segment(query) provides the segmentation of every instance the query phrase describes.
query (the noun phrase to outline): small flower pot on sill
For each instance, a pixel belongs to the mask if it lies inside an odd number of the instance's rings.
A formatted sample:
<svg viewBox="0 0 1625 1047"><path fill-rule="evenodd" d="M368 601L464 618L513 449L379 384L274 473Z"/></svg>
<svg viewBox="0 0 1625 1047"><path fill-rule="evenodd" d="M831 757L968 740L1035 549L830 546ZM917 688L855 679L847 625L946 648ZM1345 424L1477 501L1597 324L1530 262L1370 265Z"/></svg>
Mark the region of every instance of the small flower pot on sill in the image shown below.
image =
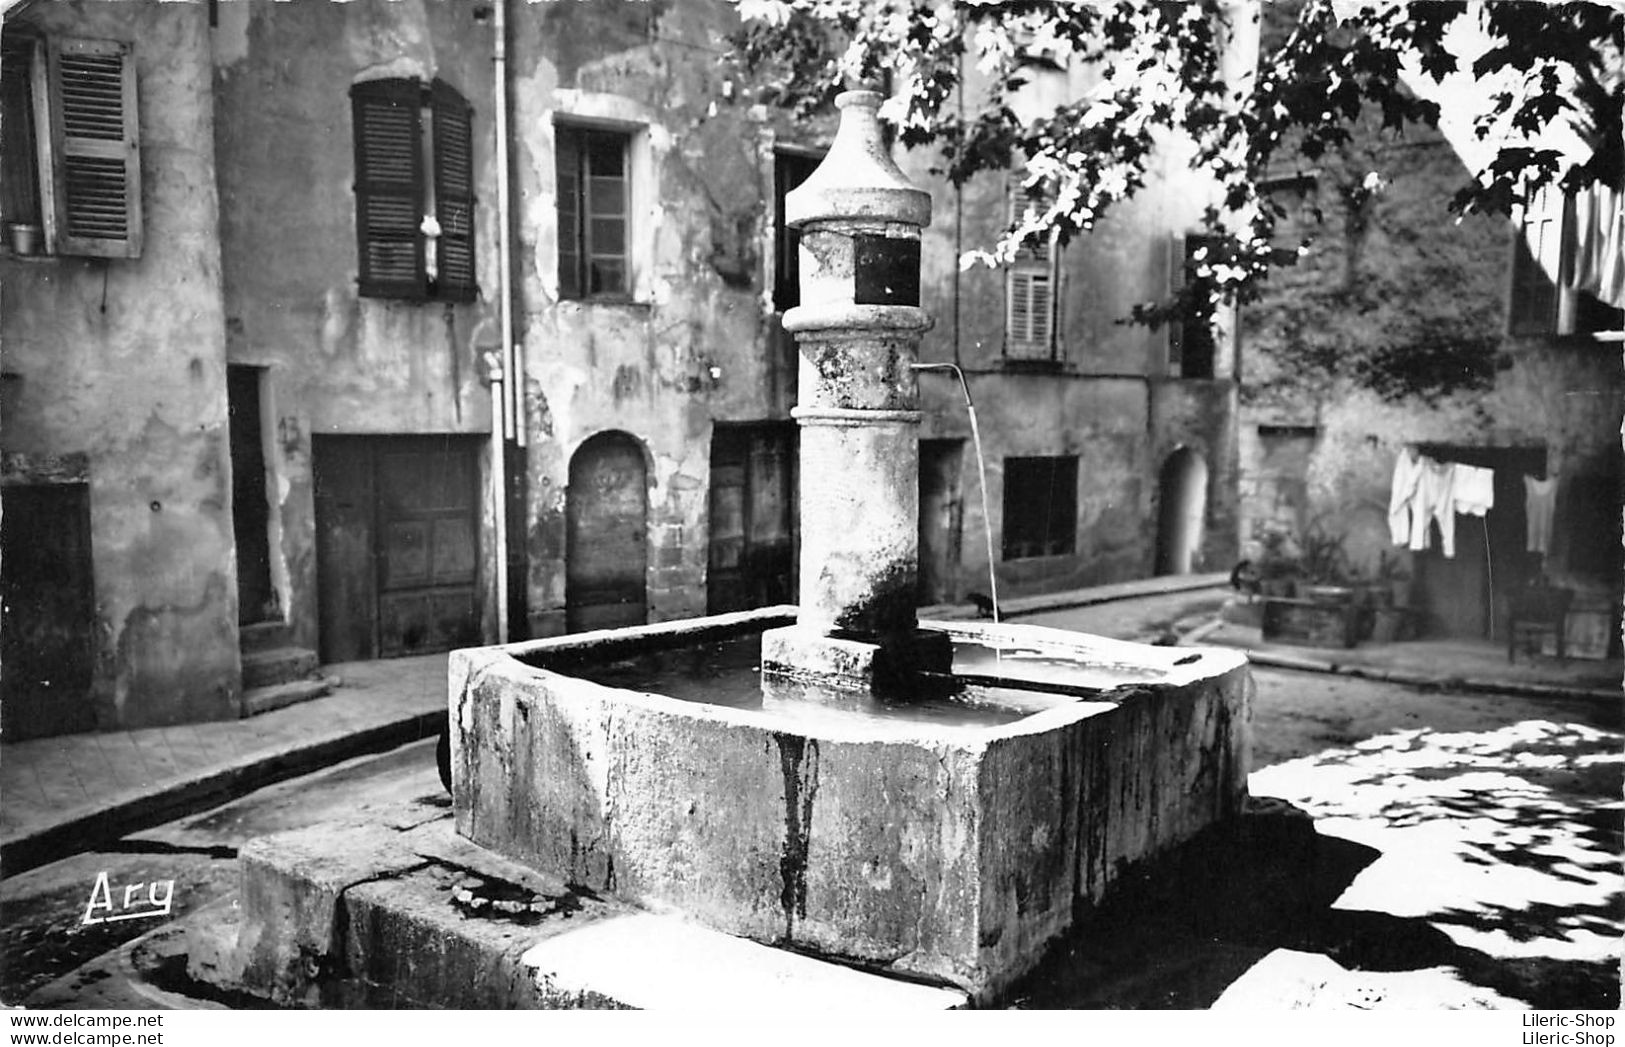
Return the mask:
<svg viewBox="0 0 1625 1047"><path fill-rule="evenodd" d="M26 223L7 223L7 238L11 251L17 255L33 255L39 251L42 231L38 225Z"/></svg>

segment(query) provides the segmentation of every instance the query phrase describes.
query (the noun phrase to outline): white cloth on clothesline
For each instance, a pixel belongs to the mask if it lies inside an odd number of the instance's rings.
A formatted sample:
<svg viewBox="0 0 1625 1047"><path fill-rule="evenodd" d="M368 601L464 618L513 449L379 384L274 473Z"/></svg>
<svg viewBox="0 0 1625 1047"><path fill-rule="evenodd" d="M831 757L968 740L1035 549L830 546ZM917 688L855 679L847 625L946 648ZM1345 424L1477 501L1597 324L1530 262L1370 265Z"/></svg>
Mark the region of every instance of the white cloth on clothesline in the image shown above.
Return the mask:
<svg viewBox="0 0 1625 1047"><path fill-rule="evenodd" d="M1402 450L1396 461L1392 480L1388 519L1392 543L1396 545L1405 545L1410 539L1413 504L1422 472L1424 460L1412 450Z"/></svg>
<svg viewBox="0 0 1625 1047"><path fill-rule="evenodd" d="M1456 464L1452 492L1455 511L1466 515L1483 516L1494 506L1494 473L1491 469L1466 465Z"/></svg>
<svg viewBox="0 0 1625 1047"><path fill-rule="evenodd" d="M1555 510L1556 478L1538 479L1525 474L1524 478L1527 536L1526 546L1528 551L1544 554L1548 552Z"/></svg>
<svg viewBox="0 0 1625 1047"><path fill-rule="evenodd" d="M1452 559L1454 555L1454 525L1455 509L1453 491L1456 468L1455 463L1443 463L1424 458L1423 469L1412 506L1409 548L1416 552L1428 547L1429 523L1437 521L1440 534L1440 546L1444 556Z"/></svg>

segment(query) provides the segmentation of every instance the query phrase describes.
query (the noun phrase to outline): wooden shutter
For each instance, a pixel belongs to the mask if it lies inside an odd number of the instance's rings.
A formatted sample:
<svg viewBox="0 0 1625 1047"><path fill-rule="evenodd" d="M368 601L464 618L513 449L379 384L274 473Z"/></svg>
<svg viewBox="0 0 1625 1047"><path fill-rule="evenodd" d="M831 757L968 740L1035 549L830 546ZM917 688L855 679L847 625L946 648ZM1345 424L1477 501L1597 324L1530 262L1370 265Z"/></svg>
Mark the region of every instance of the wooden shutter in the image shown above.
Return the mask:
<svg viewBox="0 0 1625 1047"><path fill-rule="evenodd" d="M1209 313L1204 315L1189 315L1168 325L1169 349L1169 375L1188 378L1211 378L1215 375L1217 347L1214 328L1214 316ZM1220 240L1214 237L1194 233L1175 236L1170 246L1170 296L1193 284L1199 284L1195 291L1199 295L1205 294L1208 284L1194 276L1197 253L1205 248L1209 251L1216 250Z"/></svg>
<svg viewBox="0 0 1625 1047"><path fill-rule="evenodd" d="M455 89L437 79L430 88L433 133L434 197L440 235L437 240L437 298L447 301L470 302L478 295L475 266L475 245L472 108Z"/></svg>
<svg viewBox="0 0 1625 1047"><path fill-rule="evenodd" d="M573 299L583 296L584 282L582 275L582 219L581 132L574 128L555 125L558 275L560 299Z"/></svg>
<svg viewBox="0 0 1625 1047"><path fill-rule="evenodd" d="M135 69L131 44L112 41L63 38L50 40L47 50L50 104L56 253L105 257L140 257L142 238L138 116Z"/></svg>
<svg viewBox="0 0 1625 1047"><path fill-rule="evenodd" d="M360 294L369 297L420 299L427 297L422 198L422 87L416 80L389 79L356 83L351 90L354 125L356 214Z"/></svg>
<svg viewBox="0 0 1625 1047"><path fill-rule="evenodd" d="M1048 360L1053 356L1057 274L1053 239L1034 246L1024 246L1018 250L1007 273L1006 356L1018 359ZM1014 222L1020 208L1028 206L1047 208L1051 202L1050 196L1030 200L1019 187L1011 193L1011 217Z"/></svg>
<svg viewBox="0 0 1625 1047"><path fill-rule="evenodd" d="M1171 298L1182 290L1186 279L1185 267L1187 247L1185 234L1175 234L1167 241L1167 296ZM1167 374L1171 377L1181 377L1185 324L1174 315L1165 325L1167 336Z"/></svg>

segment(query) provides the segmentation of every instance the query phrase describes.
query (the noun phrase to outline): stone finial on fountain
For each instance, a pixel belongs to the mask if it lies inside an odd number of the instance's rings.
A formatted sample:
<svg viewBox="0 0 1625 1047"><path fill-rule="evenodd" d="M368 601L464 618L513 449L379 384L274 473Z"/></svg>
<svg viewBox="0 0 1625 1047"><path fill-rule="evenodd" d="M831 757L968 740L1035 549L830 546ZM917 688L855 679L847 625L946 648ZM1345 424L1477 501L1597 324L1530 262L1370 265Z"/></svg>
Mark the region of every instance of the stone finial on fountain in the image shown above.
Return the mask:
<svg viewBox="0 0 1625 1047"><path fill-rule="evenodd" d="M800 305L785 312L784 327L795 335L800 351L799 402L793 413L800 426L801 527L800 606L797 625L763 635L763 664L766 671L864 691L914 680L919 670L947 672L952 655L947 637L918 630L916 603L918 564L918 393L914 370L920 337L932 324L920 303L920 229L931 221L931 196L911 184L890 156L877 113L883 96L872 90L853 90L836 97L842 118L832 147L820 166L786 198L786 221L800 230Z"/></svg>

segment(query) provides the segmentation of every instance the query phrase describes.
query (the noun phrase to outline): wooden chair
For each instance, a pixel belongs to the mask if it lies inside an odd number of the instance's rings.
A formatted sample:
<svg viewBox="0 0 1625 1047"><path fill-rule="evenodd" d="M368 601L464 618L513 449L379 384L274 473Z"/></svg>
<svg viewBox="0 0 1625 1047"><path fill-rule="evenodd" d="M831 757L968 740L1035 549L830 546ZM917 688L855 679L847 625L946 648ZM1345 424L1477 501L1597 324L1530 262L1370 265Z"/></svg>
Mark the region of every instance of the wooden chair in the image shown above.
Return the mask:
<svg viewBox="0 0 1625 1047"><path fill-rule="evenodd" d="M1515 592L1509 600L1508 629L1509 644L1508 651L1509 664L1514 662L1520 636L1527 630L1554 631L1556 653L1559 658L1565 658L1565 619L1574 595L1572 590L1554 586L1532 585Z"/></svg>

